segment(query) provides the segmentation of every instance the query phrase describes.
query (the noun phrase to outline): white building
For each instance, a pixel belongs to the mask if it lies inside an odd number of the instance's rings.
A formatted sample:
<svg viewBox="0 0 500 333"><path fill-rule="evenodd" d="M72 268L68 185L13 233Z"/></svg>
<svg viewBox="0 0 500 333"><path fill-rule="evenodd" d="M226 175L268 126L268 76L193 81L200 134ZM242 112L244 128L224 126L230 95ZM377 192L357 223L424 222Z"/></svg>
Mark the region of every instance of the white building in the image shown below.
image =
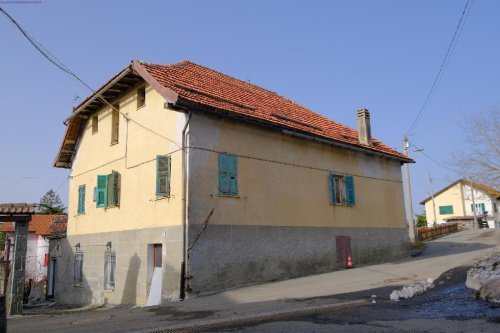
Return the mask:
<svg viewBox="0 0 500 333"><path fill-rule="evenodd" d="M48 237L51 232L52 220L65 216L63 215L33 215L29 225L29 231L27 245L26 267L25 276L26 280L33 279L33 282L38 282L47 278L47 269L49 261L49 244ZM5 232L5 254L4 259L11 260L14 247L14 241L15 225L11 222L5 222L0 227L0 232Z"/></svg>
<svg viewBox="0 0 500 333"><path fill-rule="evenodd" d="M470 181L465 179L460 179L437 192L432 196L430 196L420 203L425 206L425 211L428 224L431 225L435 222L440 223L451 221L466 220L472 221L475 214L478 219L487 221L489 228L500 228L500 192L493 188L487 185Z"/></svg>

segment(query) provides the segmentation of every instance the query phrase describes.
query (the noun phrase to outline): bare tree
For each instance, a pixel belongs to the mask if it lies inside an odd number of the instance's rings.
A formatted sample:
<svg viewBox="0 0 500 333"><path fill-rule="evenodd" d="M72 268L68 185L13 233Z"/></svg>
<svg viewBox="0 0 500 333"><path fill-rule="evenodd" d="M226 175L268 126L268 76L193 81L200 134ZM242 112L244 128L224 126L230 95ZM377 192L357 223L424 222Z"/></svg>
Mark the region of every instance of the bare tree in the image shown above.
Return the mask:
<svg viewBox="0 0 500 333"><path fill-rule="evenodd" d="M470 179L474 181L486 184L500 190L500 108L496 107L484 112L469 116L464 127L466 142L463 150L455 154L452 163L454 166Z"/></svg>

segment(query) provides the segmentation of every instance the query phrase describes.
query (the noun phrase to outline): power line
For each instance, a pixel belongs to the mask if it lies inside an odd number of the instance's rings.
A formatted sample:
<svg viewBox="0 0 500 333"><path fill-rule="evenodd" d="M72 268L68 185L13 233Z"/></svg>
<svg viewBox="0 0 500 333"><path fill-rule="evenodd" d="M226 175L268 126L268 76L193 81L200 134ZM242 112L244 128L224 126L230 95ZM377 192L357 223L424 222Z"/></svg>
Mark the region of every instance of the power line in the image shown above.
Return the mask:
<svg viewBox="0 0 500 333"><path fill-rule="evenodd" d="M460 174L457 171L450 168L444 164L433 158L426 153L425 153L424 149L420 148L412 142L411 141L411 145L414 147L421 153L430 160L436 164L447 170L448 170L456 174Z"/></svg>
<svg viewBox="0 0 500 333"><path fill-rule="evenodd" d="M429 105L436 90L447 66L457 43L463 27L470 12L472 6L473 0L467 0L449 46L436 76L426 97L422 106L419 111L419 112L409 128L406 134L410 134L412 130L417 123L421 118Z"/></svg>
<svg viewBox="0 0 500 333"><path fill-rule="evenodd" d="M0 8L0 12L2 12L16 27L37 51L45 58L55 66L62 71L69 75L76 80L93 94L97 92L86 83L77 75L66 66L54 56L44 48L42 44L29 34L28 34L26 30L22 28L20 24L1 7ZM97 96L101 101L123 116L127 121L131 121L137 125L150 132L174 144L178 147L180 147L178 143L161 134L129 117L124 113L114 106L101 96ZM67 119L70 119L78 114L74 113Z"/></svg>

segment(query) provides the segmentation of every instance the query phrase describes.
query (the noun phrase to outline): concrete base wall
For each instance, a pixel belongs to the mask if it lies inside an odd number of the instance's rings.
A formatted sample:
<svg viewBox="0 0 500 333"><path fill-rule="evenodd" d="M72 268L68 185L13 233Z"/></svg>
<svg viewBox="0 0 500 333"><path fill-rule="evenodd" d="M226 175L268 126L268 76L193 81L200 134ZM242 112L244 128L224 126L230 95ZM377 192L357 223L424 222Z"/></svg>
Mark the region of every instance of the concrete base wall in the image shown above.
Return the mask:
<svg viewBox="0 0 500 333"><path fill-rule="evenodd" d="M162 262L163 272L163 280L162 301L174 301L179 299L180 283L180 274L182 258L182 226L155 228L127 231L71 236L60 239L52 240L50 246L50 258L56 258L56 277L54 293L56 302L63 304L83 305L94 304L131 304L144 305L147 300L152 273L152 259L151 244L162 244L163 258ZM116 254L116 267L115 290L111 291L104 290L103 286L104 276L104 255L107 242L111 242L112 249ZM74 284L74 269L75 245L80 242L80 250L83 254L83 280L80 286Z"/></svg>
<svg viewBox="0 0 500 333"><path fill-rule="evenodd" d="M192 288L191 296L235 287L320 273L342 268L337 261L336 236L350 236L354 265L386 261L408 255L408 234L405 228L348 228L304 227L248 226L222 225L209 225L191 251L190 274L194 277L189 281ZM189 231L190 238L195 237L201 226L192 224Z"/></svg>

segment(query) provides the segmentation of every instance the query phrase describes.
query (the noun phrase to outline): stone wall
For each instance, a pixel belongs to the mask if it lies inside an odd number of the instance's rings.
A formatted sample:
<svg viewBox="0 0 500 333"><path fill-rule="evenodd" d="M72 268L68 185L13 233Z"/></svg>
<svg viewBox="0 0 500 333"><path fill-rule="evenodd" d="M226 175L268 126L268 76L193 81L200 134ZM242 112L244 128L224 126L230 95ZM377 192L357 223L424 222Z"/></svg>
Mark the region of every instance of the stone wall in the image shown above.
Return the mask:
<svg viewBox="0 0 500 333"><path fill-rule="evenodd" d="M290 227L209 225L192 249L190 264L192 296L230 288L321 273L343 268L337 261L336 236L350 236L354 265L381 262L406 256L408 255L408 237L407 230L402 228L332 228L310 227ZM190 226L190 238L194 237L201 226Z"/></svg>

